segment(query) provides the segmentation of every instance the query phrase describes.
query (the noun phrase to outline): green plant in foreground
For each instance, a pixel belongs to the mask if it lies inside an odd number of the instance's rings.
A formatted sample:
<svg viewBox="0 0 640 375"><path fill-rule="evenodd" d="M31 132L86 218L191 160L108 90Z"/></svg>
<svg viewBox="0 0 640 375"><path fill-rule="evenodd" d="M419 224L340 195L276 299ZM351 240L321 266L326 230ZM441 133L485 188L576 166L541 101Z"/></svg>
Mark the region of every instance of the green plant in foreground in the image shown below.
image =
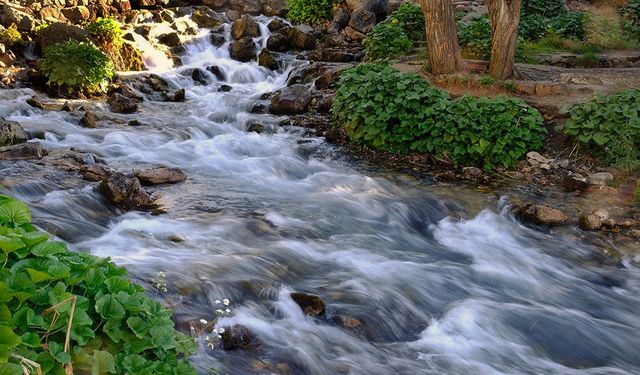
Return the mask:
<svg viewBox="0 0 640 375"><path fill-rule="evenodd" d="M380 23L368 34L364 41L365 49L365 56L366 60L370 61L386 59L397 57L410 51L413 45L401 27L390 23Z"/></svg>
<svg viewBox="0 0 640 375"><path fill-rule="evenodd" d="M22 44L23 40L21 34L14 23L7 28L1 31L0 32L0 42L8 46L8 47L12 47L17 45Z"/></svg>
<svg viewBox="0 0 640 375"><path fill-rule="evenodd" d="M99 17L88 25L85 29L90 32L96 43L102 46L118 48L123 44L123 33L118 22L111 18L105 18Z"/></svg>
<svg viewBox="0 0 640 375"><path fill-rule="evenodd" d="M171 312L149 297L140 286L129 281L126 270L115 265L107 259L101 259L88 254L69 251L64 243L51 241L48 234L39 231L30 224L31 217L26 204L0 194L0 328L0 374L19 375L26 370L36 374L38 365L43 374L65 374L65 369L79 373L106 374L196 374L185 358L196 349L193 339L176 331L171 316Z"/></svg>
<svg viewBox="0 0 640 375"><path fill-rule="evenodd" d="M114 68L107 56L92 44L71 40L50 46L45 51L40 65L44 74L48 79L48 85L67 89L68 93L79 92L85 92L92 93L105 91L108 83L114 77Z"/></svg>
<svg viewBox="0 0 640 375"><path fill-rule="evenodd" d="M606 162L625 169L634 169L640 165L640 89L635 89L608 96L600 96L593 100L573 106L563 108L561 112L570 115L570 119L565 123L563 130L566 134L574 136L581 142L591 146L595 154L604 157Z"/></svg>
<svg viewBox="0 0 640 375"><path fill-rule="evenodd" d="M287 18L292 21L301 23L305 22L314 24L319 23L328 19L331 18L332 7L335 1L333 0L285 0L285 6L287 10Z"/></svg>

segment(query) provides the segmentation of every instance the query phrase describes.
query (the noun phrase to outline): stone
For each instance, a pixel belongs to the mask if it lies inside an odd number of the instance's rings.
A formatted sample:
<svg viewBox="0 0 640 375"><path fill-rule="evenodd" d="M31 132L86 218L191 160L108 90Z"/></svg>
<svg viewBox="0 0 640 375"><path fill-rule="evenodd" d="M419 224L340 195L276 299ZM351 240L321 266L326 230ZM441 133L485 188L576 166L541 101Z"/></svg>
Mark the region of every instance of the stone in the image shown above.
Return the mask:
<svg viewBox="0 0 640 375"><path fill-rule="evenodd" d="M92 111L86 111L80 121L81 125L86 128L97 128L98 124L98 123L101 119L101 117L96 113Z"/></svg>
<svg viewBox="0 0 640 375"><path fill-rule="evenodd" d="M133 100L137 102L141 102L144 100L142 96L138 94L136 90L129 84L127 83L123 83L120 87L120 91L122 95Z"/></svg>
<svg viewBox="0 0 640 375"><path fill-rule="evenodd" d="M224 332L221 335L222 346L224 350L230 351L231 350L236 350L240 349L252 351L258 348L259 344L255 336L247 327L240 325L235 325L231 327L226 327Z"/></svg>
<svg viewBox="0 0 640 375"><path fill-rule="evenodd" d="M112 112L118 113L129 114L137 112L138 108L138 103L134 100L128 98L121 94L115 93L108 98L107 102L109 105Z"/></svg>
<svg viewBox="0 0 640 375"><path fill-rule="evenodd" d="M45 152L40 143L36 142L32 142L28 143L23 143L15 145L10 146L0 147L0 160L25 160L42 159L45 154Z"/></svg>
<svg viewBox="0 0 640 375"><path fill-rule="evenodd" d="M206 68L206 70L213 74L217 79L219 81L224 81L226 80L226 76L222 69L218 66L213 65Z"/></svg>
<svg viewBox="0 0 640 375"><path fill-rule="evenodd" d="M218 92L230 92L233 88L232 86L228 85L221 85L218 90Z"/></svg>
<svg viewBox="0 0 640 375"><path fill-rule="evenodd" d="M135 175L143 186L148 186L166 184L173 184L185 181L187 178L183 171L178 168L157 167L155 168L144 170L138 170L133 173Z"/></svg>
<svg viewBox="0 0 640 375"><path fill-rule="evenodd" d="M592 184L595 185L602 186L606 186L611 182L614 180L614 175L608 172L597 172L599 173L594 173L589 175L589 179Z"/></svg>
<svg viewBox="0 0 640 375"><path fill-rule="evenodd" d="M628 232L629 236L633 238L640 239L640 230L636 229L633 229Z"/></svg>
<svg viewBox="0 0 640 375"><path fill-rule="evenodd" d="M231 32L233 39L238 40L248 37L255 38L261 35L260 29L258 23L249 15L245 14L239 19L233 22Z"/></svg>
<svg viewBox="0 0 640 375"><path fill-rule="evenodd" d="M136 127L145 125L143 123L138 120L137 120L133 119L135 120L131 120L126 124L129 126Z"/></svg>
<svg viewBox="0 0 640 375"><path fill-rule="evenodd" d="M91 14L88 8L84 6L73 6L75 7L65 8L61 9L62 14L73 24L79 24L85 21L89 20Z"/></svg>
<svg viewBox="0 0 640 375"><path fill-rule="evenodd" d="M636 226L637 224L637 222L635 220L631 219L623 219L617 224L622 228L631 228Z"/></svg>
<svg viewBox="0 0 640 375"><path fill-rule="evenodd" d="M281 115L288 114L301 114L306 112L311 101L311 94L309 90L306 86L298 84L281 89L273 96L271 104L270 111L273 114Z"/></svg>
<svg viewBox="0 0 640 375"><path fill-rule="evenodd" d="M373 30L376 24L377 20L376 14L369 10L363 8L359 8L352 12L351 17L349 22L349 26L355 30L363 34L366 34Z"/></svg>
<svg viewBox="0 0 640 375"><path fill-rule="evenodd" d="M223 45L226 41L224 34L220 33L211 33L211 44L214 46L218 47Z"/></svg>
<svg viewBox="0 0 640 375"><path fill-rule="evenodd" d="M588 214L584 214L579 217L579 225L581 229L586 230L599 230L602 226L602 220L599 215L593 213Z"/></svg>
<svg viewBox="0 0 640 375"><path fill-rule="evenodd" d="M319 296L304 293L296 292L289 294L295 303L301 308L305 315L316 316L322 316L325 312L325 304Z"/></svg>
<svg viewBox="0 0 640 375"><path fill-rule="evenodd" d="M557 209L545 205L533 204L529 204L516 208L516 214L521 220L535 224L545 226L560 226L566 223L568 219L567 215L563 212Z"/></svg>
<svg viewBox="0 0 640 375"><path fill-rule="evenodd" d="M289 27L288 26L283 20L279 18L274 18L267 26L268 28L272 33L280 30L285 27Z"/></svg>
<svg viewBox="0 0 640 375"><path fill-rule="evenodd" d="M23 7L16 4L12 4L8 2L3 1L4 5L1 16L2 24L6 25L10 25L15 24L18 30L22 32L31 32L36 24L34 16L31 10L27 7Z"/></svg>
<svg viewBox="0 0 640 375"><path fill-rule="evenodd" d="M281 52L285 52L291 49L289 37L283 33L280 32L269 35L271 36L267 40L267 48L272 51Z"/></svg>
<svg viewBox="0 0 640 375"><path fill-rule="evenodd" d="M312 32L314 30L308 29L304 29L300 26L294 28L290 28L288 32L288 37L291 48L298 50L309 50L314 48L316 44L316 39Z"/></svg>
<svg viewBox="0 0 640 375"><path fill-rule="evenodd" d="M315 80L315 84L316 88L321 90L331 88L337 83L341 74L348 66L344 65L327 69Z"/></svg>
<svg viewBox="0 0 640 375"><path fill-rule="evenodd" d="M177 90L173 93L168 95L165 95L164 100L167 102L184 102L186 99L186 92L184 88L182 88Z"/></svg>
<svg viewBox="0 0 640 375"><path fill-rule="evenodd" d="M46 6L41 9L39 13L40 17L43 21L48 23L63 22L68 22L67 18L64 15L60 10L60 9L53 6Z"/></svg>
<svg viewBox="0 0 640 375"><path fill-rule="evenodd" d="M108 180L109 176L115 172L114 170L102 164L96 164L98 163L82 167L79 172L82 177L86 180L92 182L99 182L104 180Z"/></svg>
<svg viewBox="0 0 640 375"><path fill-rule="evenodd" d="M336 129L331 129L327 131L326 131L324 135L324 137L327 143L333 144L337 144L342 138L342 133L340 130Z"/></svg>
<svg viewBox="0 0 640 375"><path fill-rule="evenodd" d="M152 198L143 190L139 181L136 177L119 172L112 172L107 178L102 180L98 186L98 192L109 202L115 206L125 210L134 209L149 209L155 206Z"/></svg>
<svg viewBox="0 0 640 375"><path fill-rule="evenodd" d="M543 156L540 153L533 151L527 153L526 157L529 164L534 167L540 167L544 165L545 165L545 169L550 169L550 165L554 162L554 159L550 159Z"/></svg>
<svg viewBox="0 0 640 375"><path fill-rule="evenodd" d="M360 42L364 40L366 37L366 35L350 26L347 26L344 30L345 35L350 39L354 41ZM323 60L326 61L328 60Z"/></svg>
<svg viewBox="0 0 640 375"><path fill-rule="evenodd" d="M229 47L230 56L234 59L243 62L248 62L252 60L256 57L256 48L252 38L250 37L246 37L239 40L232 42Z"/></svg>
<svg viewBox="0 0 640 375"><path fill-rule="evenodd" d="M159 36L158 39L159 42L169 47L174 47L181 46L183 43L182 39L178 32L173 31L175 32L170 32Z"/></svg>
<svg viewBox="0 0 640 375"><path fill-rule="evenodd" d="M602 225L604 228L611 229L615 228L617 225L617 224L616 220L612 218L608 218L608 219L602 221Z"/></svg>
<svg viewBox="0 0 640 375"><path fill-rule="evenodd" d="M195 9L191 16L191 20L199 26L199 27L204 28L212 29L217 27L229 21L230 20L226 17L218 14L212 11L209 8Z"/></svg>
<svg viewBox="0 0 640 375"><path fill-rule="evenodd" d="M192 71L191 76L192 80L198 84L205 85L209 83L208 75L201 69L197 68Z"/></svg>
<svg viewBox="0 0 640 375"><path fill-rule="evenodd" d="M583 192L590 188L592 185L588 179L580 174L576 173L570 173L563 179L563 184L566 191L578 191Z"/></svg>
<svg viewBox="0 0 640 375"><path fill-rule="evenodd" d="M253 123L252 123L247 126L247 131L250 132L254 132L259 134L264 132L266 130L266 126L260 123L255 122Z"/></svg>
<svg viewBox="0 0 640 375"><path fill-rule="evenodd" d="M475 180L482 175L482 171L480 168L474 167L466 167L464 168L463 169L463 178L467 180Z"/></svg>
<svg viewBox="0 0 640 375"><path fill-rule="evenodd" d="M274 71L279 69L279 65L272 53L268 49L264 48L265 49L262 49L258 55L258 63L259 65L267 68Z"/></svg>
<svg viewBox="0 0 640 375"><path fill-rule="evenodd" d="M81 42L91 42L91 35L85 30L79 27L59 22L51 24L40 32L38 34L36 41L40 50L43 51L49 46L55 44L62 43L68 40L75 40Z"/></svg>
<svg viewBox="0 0 640 375"><path fill-rule="evenodd" d="M19 123L14 121L9 121L1 117L0 118L0 146L6 146L18 144L26 142L29 138L27 134Z"/></svg>

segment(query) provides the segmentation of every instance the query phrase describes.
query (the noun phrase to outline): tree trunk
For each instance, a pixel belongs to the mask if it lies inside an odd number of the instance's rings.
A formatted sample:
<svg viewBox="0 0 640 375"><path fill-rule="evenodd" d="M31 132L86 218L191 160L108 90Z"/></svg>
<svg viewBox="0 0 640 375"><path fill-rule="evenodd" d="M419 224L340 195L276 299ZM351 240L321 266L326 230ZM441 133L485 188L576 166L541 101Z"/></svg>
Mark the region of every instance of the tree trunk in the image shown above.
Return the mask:
<svg viewBox="0 0 640 375"><path fill-rule="evenodd" d="M455 73L463 69L463 62L457 36L455 19L451 0L418 0L425 16L426 37L427 41L429 60L432 72L435 75Z"/></svg>
<svg viewBox="0 0 640 375"><path fill-rule="evenodd" d="M487 4L489 11L492 35L492 47L490 65L490 73L493 78L497 80L504 80L509 78L513 75L515 59L518 29L520 17L521 0L487 0Z"/></svg>

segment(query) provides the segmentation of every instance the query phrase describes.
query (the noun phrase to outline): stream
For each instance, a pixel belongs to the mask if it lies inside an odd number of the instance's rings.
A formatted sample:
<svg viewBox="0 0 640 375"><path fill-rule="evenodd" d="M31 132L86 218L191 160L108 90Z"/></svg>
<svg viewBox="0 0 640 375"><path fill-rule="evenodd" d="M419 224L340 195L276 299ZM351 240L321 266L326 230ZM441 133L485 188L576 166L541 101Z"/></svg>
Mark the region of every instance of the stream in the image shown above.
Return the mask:
<svg viewBox="0 0 640 375"><path fill-rule="evenodd" d="M73 249L113 259L153 293L152 281L158 272L165 272L168 292L156 295L175 310L180 329L186 321L216 318L217 300L230 299L232 314L219 320L218 327L242 324L254 334L260 346L251 350L211 350L203 341L192 362L202 375L214 368L221 374L640 374L640 269L634 260L608 261L595 247L568 230L537 231L523 226L508 213L500 197L466 187L435 185L405 176L366 170L320 139L304 136L304 129L278 126L284 118L249 112L263 94L286 86L288 74L307 62L291 59L280 73L229 58L226 45L214 48L206 35L188 46L181 68L169 68L170 61L148 62L174 88L186 88L185 103L142 102L138 114L112 114L124 123L136 118L143 126L117 125L87 129L69 112L41 111L25 103L35 93L29 89L0 90L0 116L19 122L29 132L45 132L41 142L48 151L68 147L98 155L112 167L123 171L162 165L181 168L190 178L184 183L155 189L169 213L158 215L140 212L124 213L110 206L96 191L95 185L67 177L67 172L30 162L0 162L0 191L30 203L36 223L68 242ZM307 317L289 295L294 291L316 294L328 304L323 318ZM212 74L208 86L193 81L186 70L217 65L227 78L221 82ZM255 121L274 131L260 134L245 131ZM257 44L262 45L268 34L264 18ZM217 91L223 83L232 87L230 92Z"/></svg>

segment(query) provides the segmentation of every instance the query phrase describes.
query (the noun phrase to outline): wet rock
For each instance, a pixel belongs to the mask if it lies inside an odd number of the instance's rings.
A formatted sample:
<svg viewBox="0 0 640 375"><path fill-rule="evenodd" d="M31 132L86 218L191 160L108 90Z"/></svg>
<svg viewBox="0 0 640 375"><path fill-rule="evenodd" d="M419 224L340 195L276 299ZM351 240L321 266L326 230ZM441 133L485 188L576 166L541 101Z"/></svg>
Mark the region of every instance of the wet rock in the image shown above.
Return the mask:
<svg viewBox="0 0 640 375"><path fill-rule="evenodd" d="M258 64L271 70L278 70L279 68L278 62L276 60L272 53L267 49L262 49L258 56Z"/></svg>
<svg viewBox="0 0 640 375"><path fill-rule="evenodd" d="M61 108L59 104L50 102L46 102L37 96L32 96L32 97L26 100L26 103L35 108L37 108L43 110L48 110L55 111L60 109Z"/></svg>
<svg viewBox="0 0 640 375"><path fill-rule="evenodd" d="M545 205L533 204L528 204L521 207L516 208L515 214L523 221L545 226L559 226L565 224L568 219L567 215L563 212L557 209Z"/></svg>
<svg viewBox="0 0 640 375"><path fill-rule="evenodd" d="M199 27L204 28L212 29L217 27L224 23L229 21L227 17L221 16L207 8L201 8L194 11L191 16L191 20L196 23Z"/></svg>
<svg viewBox="0 0 640 375"><path fill-rule="evenodd" d="M141 102L143 101L143 97L137 93L135 89L129 84L125 83L123 83L120 87L120 91L122 95L126 97L136 101L137 102Z"/></svg>
<svg viewBox="0 0 640 375"><path fill-rule="evenodd" d="M608 218L608 219L602 221L602 226L605 228L610 229L614 229L617 225L617 224L616 220L612 218Z"/></svg>
<svg viewBox="0 0 640 375"><path fill-rule="evenodd" d="M115 206L125 210L134 209L146 209L154 207L154 200L143 190L139 181L136 177L119 172L112 172L107 179L103 179L98 186L98 191L108 201Z"/></svg>
<svg viewBox="0 0 640 375"><path fill-rule="evenodd" d="M344 30L345 35L350 39L354 41L359 42L363 41L366 37L366 34L359 31L350 26L347 26Z"/></svg>
<svg viewBox="0 0 640 375"><path fill-rule="evenodd" d="M364 8L360 8L352 12L351 17L349 23L349 27L363 34L367 34L375 27L377 19L375 13Z"/></svg>
<svg viewBox="0 0 640 375"><path fill-rule="evenodd" d="M580 174L576 173L570 173L564 178L563 183L564 187L566 191L579 191L583 192L587 190L592 185L590 181L585 177Z"/></svg>
<svg viewBox="0 0 640 375"><path fill-rule="evenodd" d="M219 81L225 81L226 79L226 77L224 73L220 67L218 66L213 65L206 68L206 70L213 74L217 79Z"/></svg>
<svg viewBox="0 0 640 375"><path fill-rule="evenodd" d="M342 66L329 68L323 71L320 76L316 79L315 84L316 88L321 90L330 88L334 86L339 79L340 75L347 67L346 65Z"/></svg>
<svg viewBox="0 0 640 375"><path fill-rule="evenodd" d="M60 109L60 111L68 112L72 112L76 110L75 106L70 103L67 100Z"/></svg>
<svg viewBox="0 0 640 375"><path fill-rule="evenodd" d="M247 126L247 131L250 132L254 132L259 134L264 132L267 128L266 126L260 123L255 122L253 123L252 123Z"/></svg>
<svg viewBox="0 0 640 375"><path fill-rule="evenodd" d="M294 292L290 294L291 297L300 307L305 314L306 315L317 316L322 316L325 312L325 304L319 296L303 293L298 292Z"/></svg>
<svg viewBox="0 0 640 375"><path fill-rule="evenodd" d="M118 113L129 114L137 112L138 108L138 103L132 99L128 98L121 94L115 93L108 98L107 102L109 105L112 112Z"/></svg>
<svg viewBox="0 0 640 375"><path fill-rule="evenodd" d="M137 120L132 120L127 123L128 126L136 127L144 125L143 123Z"/></svg>
<svg viewBox="0 0 640 375"><path fill-rule="evenodd" d="M99 182L104 180L108 180L111 175L116 171L102 164L91 164L93 165L84 166L79 170L80 175L86 180L92 182Z"/></svg>
<svg viewBox="0 0 640 375"><path fill-rule="evenodd" d="M185 181L187 178L183 171L178 168L157 167L155 168L144 170L138 170L133 173L135 175L143 186L148 186L166 184L173 184Z"/></svg>
<svg viewBox="0 0 640 375"><path fill-rule="evenodd" d="M640 230L637 229L633 229L628 232L629 236L636 239L640 239Z"/></svg>
<svg viewBox="0 0 640 375"><path fill-rule="evenodd" d="M306 112L311 101L311 94L308 88L303 85L292 85L294 86L287 87L280 90L273 96L270 109L271 113L276 114L301 114Z"/></svg>
<svg viewBox="0 0 640 375"><path fill-rule="evenodd" d="M230 56L234 59L243 62L248 62L252 60L256 57L256 48L253 41L252 37L246 37L239 40L232 42L229 47Z"/></svg>
<svg viewBox="0 0 640 375"><path fill-rule="evenodd" d="M586 230L599 230L602 226L602 221L599 215L593 213L588 214L584 214L580 216L579 221L579 225L581 229Z"/></svg>
<svg viewBox="0 0 640 375"><path fill-rule="evenodd" d="M221 85L218 90L218 92L228 92L232 90L233 88L232 86L228 85Z"/></svg>
<svg viewBox="0 0 640 375"><path fill-rule="evenodd" d="M182 39L180 36L178 32L171 32L159 36L158 39L159 42L169 47L174 47L181 46L183 43Z"/></svg>
<svg viewBox="0 0 640 375"><path fill-rule="evenodd" d="M175 91L171 94L169 94L165 95L164 100L167 102L184 102L186 99L186 92L184 88L182 88Z"/></svg>
<svg viewBox="0 0 640 375"><path fill-rule="evenodd" d="M72 6L74 7L60 9L61 11L66 18L73 24L79 24L90 19L90 12L88 8L84 6Z"/></svg>
<svg viewBox="0 0 640 375"><path fill-rule="evenodd" d="M637 224L637 222L635 220L631 219L623 219L617 224L622 228L631 228L636 226Z"/></svg>
<svg viewBox="0 0 640 375"><path fill-rule="evenodd" d="M224 44L226 41L224 34L220 33L212 33L211 36L211 44L214 46L218 47Z"/></svg>
<svg viewBox="0 0 640 375"><path fill-rule="evenodd" d="M288 36L280 32L271 35L267 41L267 48L272 51L281 52L285 52L291 49Z"/></svg>
<svg viewBox="0 0 640 375"><path fill-rule="evenodd" d="M267 26L268 28L272 33L280 30L288 26L283 20L279 18L274 18Z"/></svg>
<svg viewBox="0 0 640 375"><path fill-rule="evenodd" d="M30 143L24 143L10 146L0 147L0 160L25 160L42 159L45 153L40 143L36 142Z"/></svg>
<svg viewBox="0 0 640 375"><path fill-rule="evenodd" d="M299 27L291 28L288 32L288 37L290 46L294 49L299 50L309 50L314 48L316 44L316 39L312 32L313 30L309 28L302 28L302 26L297 26Z"/></svg>
<svg viewBox="0 0 640 375"><path fill-rule="evenodd" d="M197 35L197 25L193 22L189 20L185 19L178 19L173 22L170 27L175 30L181 35Z"/></svg>
<svg viewBox="0 0 640 375"><path fill-rule="evenodd" d="M230 351L239 349L253 351L259 347L259 344L255 336L247 327L240 325L234 325L234 326L225 328L225 331L221 335L222 346L224 350Z"/></svg>
<svg viewBox="0 0 640 375"><path fill-rule="evenodd" d="M5 120L4 118L0 117L0 146L5 146L18 144L26 142L29 138L27 134L22 127L18 122Z"/></svg>
<svg viewBox="0 0 640 375"><path fill-rule="evenodd" d="M202 69L197 68L192 71L191 76L192 80L197 83L202 85L206 85L209 83L208 76Z"/></svg>
<svg viewBox="0 0 640 375"><path fill-rule="evenodd" d="M98 126L98 122L101 120L101 116L96 113L92 111L87 111L83 116L80 121L81 125L86 128L95 128Z"/></svg>
<svg viewBox="0 0 640 375"><path fill-rule="evenodd" d="M589 177L590 182L594 185L601 186L606 186L611 182L614 180L614 175L608 172L597 172L599 173L590 174Z"/></svg>
<svg viewBox="0 0 640 375"><path fill-rule="evenodd" d="M240 19L233 22L231 32L233 39L238 40L247 37L252 37L250 38L258 37L261 35L258 23L249 15L244 14Z"/></svg>
<svg viewBox="0 0 640 375"><path fill-rule="evenodd" d="M38 36L36 40L41 51L44 51L48 46L64 42L68 40L75 40L81 42L91 42L91 35L85 30L79 27L59 22L50 25L37 34Z"/></svg>

